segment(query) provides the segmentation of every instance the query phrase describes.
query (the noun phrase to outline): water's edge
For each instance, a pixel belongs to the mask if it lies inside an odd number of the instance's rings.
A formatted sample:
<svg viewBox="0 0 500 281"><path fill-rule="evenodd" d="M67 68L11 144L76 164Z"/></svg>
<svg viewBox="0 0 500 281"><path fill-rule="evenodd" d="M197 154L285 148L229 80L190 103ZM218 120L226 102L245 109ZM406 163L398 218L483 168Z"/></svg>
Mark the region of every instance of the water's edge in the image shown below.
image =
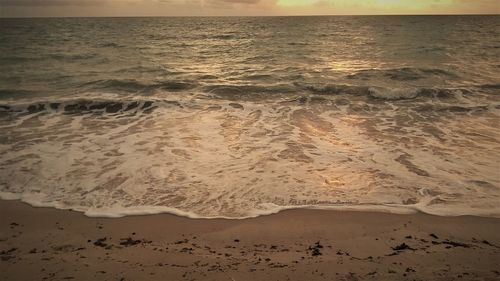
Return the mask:
<svg viewBox="0 0 500 281"><path fill-rule="evenodd" d="M24 203L34 208L51 208L59 210L67 210L81 213L85 216L91 218L121 218L131 216L138 216L167 214L190 219L209 219L240 220L251 219L263 216L267 216L290 210L299 210L303 209L310 210L336 211L341 212L345 211L350 212L385 213L403 215L413 215L419 213L436 216L445 217L458 217L467 216L500 219L500 214L489 214L485 212L469 213L442 213L430 212L414 205L376 205L372 204L360 205L350 205L346 204L340 205L314 205L292 206L277 206L272 210L256 212L250 215L242 217L212 216L212 217L202 216L192 212L187 212L174 208L163 206L145 206L130 208L125 208L103 209L103 210L76 208L54 202L51 204L42 204L20 194L0 192L0 200L7 201L16 201Z"/></svg>

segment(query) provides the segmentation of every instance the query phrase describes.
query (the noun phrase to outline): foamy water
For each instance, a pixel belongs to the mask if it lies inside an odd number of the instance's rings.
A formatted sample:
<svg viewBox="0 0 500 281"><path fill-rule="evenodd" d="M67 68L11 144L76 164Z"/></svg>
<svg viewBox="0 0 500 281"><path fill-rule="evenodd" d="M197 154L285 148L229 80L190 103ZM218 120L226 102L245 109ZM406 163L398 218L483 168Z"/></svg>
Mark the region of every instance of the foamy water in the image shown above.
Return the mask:
<svg viewBox="0 0 500 281"><path fill-rule="evenodd" d="M79 210L90 216L118 216L167 212L191 217L214 218L246 218L293 208L310 208L384 211L402 213L420 211L440 215L476 215L500 217L500 153L498 54L498 17L267 18L219 19L97 19L4 21L1 30L0 118L0 196L5 199L20 199L33 205ZM55 37L52 41L34 32L20 33L20 27L31 27ZM35 53L32 44L16 50L20 38L40 45ZM437 33L431 27L437 23L447 27L448 36ZM126 31L141 34L141 40L125 35ZM112 32L125 32L122 37Z"/></svg>

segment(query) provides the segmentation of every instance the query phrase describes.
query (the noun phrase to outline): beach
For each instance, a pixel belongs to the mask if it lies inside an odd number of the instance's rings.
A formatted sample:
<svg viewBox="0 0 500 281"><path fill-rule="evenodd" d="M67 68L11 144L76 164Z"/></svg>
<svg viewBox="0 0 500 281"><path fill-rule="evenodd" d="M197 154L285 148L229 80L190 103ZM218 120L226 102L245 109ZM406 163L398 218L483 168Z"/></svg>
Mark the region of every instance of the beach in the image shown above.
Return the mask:
<svg viewBox="0 0 500 281"><path fill-rule="evenodd" d="M385 213L315 210L288 210L276 214L241 220L213 219L191 219L168 214L133 216L118 218L91 218L77 212L47 208L35 208L17 201L0 201L0 280L7 280L498 280L500 259L500 219L468 216L454 217L443 217L424 214L402 215Z"/></svg>
<svg viewBox="0 0 500 281"><path fill-rule="evenodd" d="M4 18L0 16L0 280L168 280L232 281L397 280L500 280L500 134L499 15L453 15L218 17L138 17ZM67 9L79 0L37 1L2 1L11 5L63 4ZM391 6L394 1L363 1ZM238 7L254 1L233 1ZM459 1L428 1L451 4Z"/></svg>

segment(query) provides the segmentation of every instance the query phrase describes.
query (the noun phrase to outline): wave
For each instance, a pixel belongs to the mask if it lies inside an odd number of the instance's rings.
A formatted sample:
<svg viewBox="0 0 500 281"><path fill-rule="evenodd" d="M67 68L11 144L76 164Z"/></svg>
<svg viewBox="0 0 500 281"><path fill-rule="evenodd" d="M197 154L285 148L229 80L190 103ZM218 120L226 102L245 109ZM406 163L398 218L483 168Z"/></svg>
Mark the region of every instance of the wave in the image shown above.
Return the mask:
<svg viewBox="0 0 500 281"><path fill-rule="evenodd" d="M370 85L332 84L323 83L311 84L297 82L293 83L267 84L263 83L237 84L210 84L206 82L187 80L164 80L149 82L140 81L135 79L105 79L88 82L80 85L80 93L64 95L70 99L52 97L56 100L47 101L37 101L40 92L20 89L0 89L0 111L7 112L25 112L32 113L44 111L59 111L69 113L83 113L92 111L108 113L127 112L141 105L153 103L160 104L169 93L182 92L190 92L202 98L235 101L262 101L267 100L280 102L284 99L295 99L310 96L355 96L358 101L363 100L369 103L384 101L389 102L395 102L415 99L416 103L405 103L405 106L415 107L418 111L438 111L461 112L481 111L498 108L498 103L492 103L487 107L482 106L483 102L475 103L472 98L478 92L481 99L481 93L497 92L496 89L500 88L500 84L489 84L473 85L468 88L424 87L408 86L404 87L383 87ZM267 79L268 75L252 75L256 79ZM437 104L430 106L421 104L427 101Z"/></svg>
<svg viewBox="0 0 500 281"><path fill-rule="evenodd" d="M264 85L228 85L220 84L218 85L213 85L202 87L199 91L214 95L220 98L232 99L240 99L261 97L262 98L269 98L276 97L276 95L284 95L298 92L297 89L292 85L286 84Z"/></svg>
<svg viewBox="0 0 500 281"><path fill-rule="evenodd" d="M77 99L76 100L48 101L30 103L0 104L0 113L16 113L31 114L43 112L61 112L67 114L103 113L113 114L116 113L150 113L158 107L168 105L181 106L178 102L165 100L130 100L126 101L110 100L99 100Z"/></svg>
<svg viewBox="0 0 500 281"><path fill-rule="evenodd" d="M448 78L458 78L458 75L452 72L446 70L433 68L419 68L403 67L405 68L383 69L369 69L361 70L355 73L347 75L346 78L356 80L372 80L380 77L385 78L396 81L411 81L435 77Z"/></svg>
<svg viewBox="0 0 500 281"><path fill-rule="evenodd" d="M318 95L345 95L364 96L371 99L394 100L417 99L417 98L426 99L449 100L455 99L458 100L464 95L468 95L472 94L472 90L461 88L438 88L416 87L393 87L393 88L374 86L361 86L342 84L309 84L296 83L292 84L284 84L267 86L251 85L219 85L205 86L200 91L213 94L221 98L235 99L239 98L260 97L265 98L286 96L290 94L301 94L308 93Z"/></svg>
<svg viewBox="0 0 500 281"><path fill-rule="evenodd" d="M363 96L376 99L393 100L422 98L451 99L464 95L469 95L475 92L495 92L500 88L498 84L473 85L466 87L453 88L449 87L429 87L399 83L381 84L376 82L363 84L359 83L331 83L327 82L313 83L295 81L304 79L303 77L290 79L292 80L276 83L271 82L279 79L273 75L253 73L251 74L243 74L239 78L244 82L238 83L217 83L218 77L207 75L201 75L197 78L156 80L144 81L137 79L102 79L76 84L75 92L84 93L88 92L150 94L155 94L165 92L184 92L208 94L214 97L229 99L263 98L263 99L288 96L295 94L339 95L341 94ZM138 67L132 67L115 71L119 73L128 73L132 76L140 72L158 72L159 75L168 76L176 74L161 69ZM9 88L0 90L2 97L10 96L15 97L30 94L29 91ZM441 70L425 70L431 72L441 73Z"/></svg>
<svg viewBox="0 0 500 281"><path fill-rule="evenodd" d="M101 43L97 45L98 47L107 48L123 48L127 46L123 45L113 42L104 42L102 43Z"/></svg>
<svg viewBox="0 0 500 281"><path fill-rule="evenodd" d="M488 90L500 90L500 84L484 84L476 86L481 89Z"/></svg>
<svg viewBox="0 0 500 281"><path fill-rule="evenodd" d="M435 88L419 88L415 87L397 88L370 87L369 87L368 91L368 95L373 98L388 100L417 99L416 98L446 99L455 99L460 97L465 93L470 93L470 91L465 89L457 89Z"/></svg>
<svg viewBox="0 0 500 281"><path fill-rule="evenodd" d="M464 94L471 94L470 90L462 88L437 88L415 87L396 87L392 88L375 86L358 86L342 84L312 85L305 85L295 84L303 89L315 94L324 95L334 95L345 94L363 96L376 99L389 100L398 100L422 98L439 99L456 99L460 97Z"/></svg>
<svg viewBox="0 0 500 281"><path fill-rule="evenodd" d="M465 89L419 88L391 88L343 85L327 85L321 86L296 84L294 88L286 85L263 86L243 85L245 86L219 85L202 87L201 94L205 94L208 99L213 98L231 101L243 101L247 100L256 101L273 99L277 102L282 102L284 97L288 102L290 97L294 100L307 100L307 94L323 96L332 96L351 95L358 96L367 101L374 100L392 101L421 99L418 101L435 100L444 102L444 104L439 103L425 104L419 102L406 105L414 107L420 111L442 111L459 112L482 111L497 108L498 104L491 104L487 106L470 104L466 105L461 104L464 95L468 95L472 92ZM0 90L0 94L5 97L14 96L21 93L28 96L27 99L6 101L0 104L0 113L36 113L45 111L69 113L85 113L94 112L111 113L126 112L142 110L147 113L153 111L157 106L170 105L182 106L178 101L168 100L158 96L118 96L112 95L107 98L101 98L102 94L87 94L66 98L56 98L52 100L38 100L28 97L32 93L28 91L22 91ZM171 91L194 87L193 84L181 82L166 82L155 84L156 89L167 89ZM133 88L137 90L142 89L143 85L134 81L105 80L105 84L110 87L124 87Z"/></svg>
<svg viewBox="0 0 500 281"><path fill-rule="evenodd" d="M80 86L88 90L99 90L120 91L132 93L143 92L151 92L156 90L177 91L188 90L197 87L197 83L186 81L173 81L147 82L143 82L132 79L108 79L104 80L98 80L85 83Z"/></svg>
<svg viewBox="0 0 500 281"><path fill-rule="evenodd" d="M48 54L48 57L52 59L59 60L71 61L80 60L85 60L92 59L98 57L98 54L96 53L79 54L63 53L51 53L53 54Z"/></svg>
<svg viewBox="0 0 500 281"><path fill-rule="evenodd" d="M44 57L39 56L36 54L29 53L31 54L17 55L12 55L8 54L7 56L1 56L0 58L0 62L3 63L7 64L11 63L14 64L19 63L41 61L47 59Z"/></svg>
<svg viewBox="0 0 500 281"><path fill-rule="evenodd" d="M3 98L18 98L20 97L33 95L37 93L39 93L39 91L28 90L20 89L0 89L0 96Z"/></svg>
<svg viewBox="0 0 500 281"><path fill-rule="evenodd" d="M311 92L315 94L325 95L336 94L344 94L361 95L365 95L369 94L369 87L365 86L357 86L341 84L312 85L308 84L303 85L299 83L294 84L304 90Z"/></svg>
<svg viewBox="0 0 500 281"><path fill-rule="evenodd" d="M169 71L166 70L160 67L142 66L129 66L131 67L127 67L116 70L115 73L151 73L160 72L165 74L169 74Z"/></svg>

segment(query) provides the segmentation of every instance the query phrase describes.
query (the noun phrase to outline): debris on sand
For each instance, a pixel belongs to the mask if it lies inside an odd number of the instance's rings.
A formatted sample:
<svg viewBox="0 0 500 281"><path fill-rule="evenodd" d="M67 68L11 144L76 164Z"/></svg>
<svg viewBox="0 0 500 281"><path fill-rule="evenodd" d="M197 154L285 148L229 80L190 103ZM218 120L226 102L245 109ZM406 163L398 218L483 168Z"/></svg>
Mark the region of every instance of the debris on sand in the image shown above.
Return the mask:
<svg viewBox="0 0 500 281"><path fill-rule="evenodd" d="M323 248L323 247L320 243L319 241L314 244L314 245L309 247L308 250L309 251L311 251L311 255L313 256L317 256L322 255L321 251L319 250Z"/></svg>
<svg viewBox="0 0 500 281"><path fill-rule="evenodd" d="M17 252L17 248L12 248L10 249L5 251L1 251L0 254L0 260L3 261L7 261L14 258L16 256L12 255L16 250Z"/></svg>
<svg viewBox="0 0 500 281"><path fill-rule="evenodd" d="M415 250L415 249L410 247L410 246L405 243L403 243L401 244L391 248L395 251L411 250Z"/></svg>
<svg viewBox="0 0 500 281"><path fill-rule="evenodd" d="M108 247L108 244L104 242L108 239L105 237L101 238L100 238L96 240L93 244L96 246L101 247Z"/></svg>
<svg viewBox="0 0 500 281"><path fill-rule="evenodd" d="M438 236L432 233L428 235L435 239L439 239Z"/></svg>
<svg viewBox="0 0 500 281"><path fill-rule="evenodd" d="M454 247L457 247L470 248L470 245L468 244L458 242L447 240L445 241L443 241L442 244L446 244Z"/></svg>
<svg viewBox="0 0 500 281"><path fill-rule="evenodd" d="M119 239L121 240L120 245L128 247L129 246L133 246L141 243L143 241L139 240L135 240L130 237L126 238Z"/></svg>

